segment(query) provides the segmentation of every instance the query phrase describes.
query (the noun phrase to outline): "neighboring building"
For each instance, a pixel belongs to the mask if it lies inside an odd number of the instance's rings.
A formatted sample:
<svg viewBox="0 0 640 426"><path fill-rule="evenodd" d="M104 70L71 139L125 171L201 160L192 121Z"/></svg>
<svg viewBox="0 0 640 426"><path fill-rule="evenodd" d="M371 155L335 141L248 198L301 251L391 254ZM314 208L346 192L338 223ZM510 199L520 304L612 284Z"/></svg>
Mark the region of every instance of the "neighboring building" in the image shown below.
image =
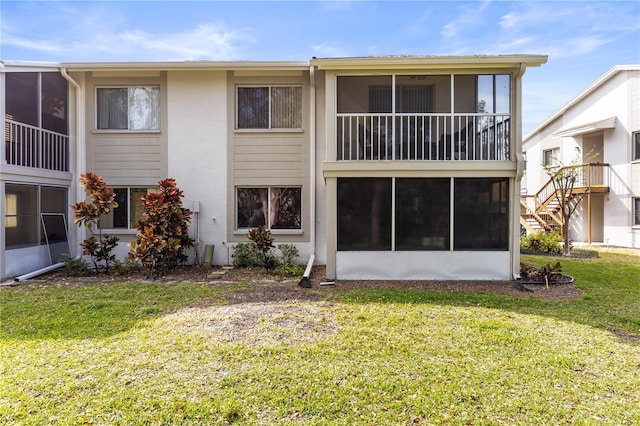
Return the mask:
<svg viewBox="0 0 640 426"><path fill-rule="evenodd" d="M544 167L555 163L566 166L579 165L576 170L580 171L576 190L583 198L569 224L570 238L574 242L597 243L628 247L640 247L640 65L626 65L614 67L539 125L524 138L523 145L527 167L523 183L529 208L523 212L535 229L539 224L531 219L533 211L549 225L558 223L546 213L556 214L549 200L554 191L546 191L549 177Z"/></svg>
<svg viewBox="0 0 640 426"><path fill-rule="evenodd" d="M245 240L248 228L267 224L278 243L294 243L305 261L314 255L317 264L326 264L327 279L511 279L519 274L519 194L523 166L521 138L521 80L527 66L541 66L547 57L536 55L506 55L502 56L345 58L290 62L63 63L56 66L3 62L0 84L6 94L2 103L6 148L0 155L3 223L0 244L0 275L5 279L55 264L66 240L71 256L77 256L85 231L75 227L68 205L85 198L77 178L86 170L100 175L116 192L119 206L103 223L103 231L120 236L119 257L124 257L141 213L138 199L165 177L173 177L185 195L184 204L195 212L190 231L203 244L215 244L214 264L230 264L234 244ZM66 223L68 236L61 236Z"/></svg>

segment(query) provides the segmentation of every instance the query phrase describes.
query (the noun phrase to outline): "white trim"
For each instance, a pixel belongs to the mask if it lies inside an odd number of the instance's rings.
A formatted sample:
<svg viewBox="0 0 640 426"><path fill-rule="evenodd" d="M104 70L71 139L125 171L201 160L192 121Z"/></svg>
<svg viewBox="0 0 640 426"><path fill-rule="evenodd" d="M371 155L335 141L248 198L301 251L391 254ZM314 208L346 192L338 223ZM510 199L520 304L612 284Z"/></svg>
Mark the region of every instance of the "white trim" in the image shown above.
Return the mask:
<svg viewBox="0 0 640 426"><path fill-rule="evenodd" d="M577 136L588 133L598 130L615 128L617 118L614 116L609 118L573 127L568 129L562 130L552 133L552 137L568 137Z"/></svg>
<svg viewBox="0 0 640 426"><path fill-rule="evenodd" d="M526 135L523 139L523 145L534 135L538 133L548 125L561 116L569 109L576 104L589 95L619 72L628 71L640 71L640 64L635 65L618 65L613 67L607 72L582 91L572 99L565 104L554 113L548 117Z"/></svg>

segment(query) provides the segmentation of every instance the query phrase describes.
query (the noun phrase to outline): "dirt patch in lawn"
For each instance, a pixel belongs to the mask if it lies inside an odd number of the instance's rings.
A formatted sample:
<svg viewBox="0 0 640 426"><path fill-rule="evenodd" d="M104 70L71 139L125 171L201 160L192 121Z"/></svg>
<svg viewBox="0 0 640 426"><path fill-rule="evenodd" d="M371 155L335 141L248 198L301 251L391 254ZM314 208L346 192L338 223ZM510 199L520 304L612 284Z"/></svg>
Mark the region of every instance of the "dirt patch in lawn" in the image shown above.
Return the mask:
<svg viewBox="0 0 640 426"><path fill-rule="evenodd" d="M448 292L490 293L519 297L536 297L540 299L562 301L580 296L583 292L572 283L550 284L548 288L543 284L525 284L518 281L428 281L416 280L398 281L376 280L337 280L331 285L325 285L325 267L321 265L313 267L310 278L311 289L303 288L298 285L300 279L274 274L267 275L262 268L231 268L204 266L183 266L177 268L167 275L152 281L139 272L117 275L95 275L84 277L68 277L64 270L54 271L31 279L21 284L58 284L77 285L128 281L170 283L207 283L211 285L227 285L231 283L245 283L243 290L229 293L224 297L229 304L270 302L290 302L300 300L329 300L332 294L360 288L370 288Z"/></svg>

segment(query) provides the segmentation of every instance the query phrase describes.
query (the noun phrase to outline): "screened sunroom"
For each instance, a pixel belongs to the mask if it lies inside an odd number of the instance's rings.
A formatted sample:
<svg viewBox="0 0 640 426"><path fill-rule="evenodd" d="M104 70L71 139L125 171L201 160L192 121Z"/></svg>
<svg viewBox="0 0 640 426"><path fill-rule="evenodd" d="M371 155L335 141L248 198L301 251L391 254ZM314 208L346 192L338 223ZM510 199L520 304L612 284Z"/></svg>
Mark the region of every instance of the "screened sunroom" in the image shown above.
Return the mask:
<svg viewBox="0 0 640 426"><path fill-rule="evenodd" d="M336 152L338 161L394 160L433 161L449 160L458 161L507 161L511 159L511 76L507 74L490 74L476 75L454 74L433 75L429 74L391 74L381 75L355 76L351 75L337 76Z"/></svg>

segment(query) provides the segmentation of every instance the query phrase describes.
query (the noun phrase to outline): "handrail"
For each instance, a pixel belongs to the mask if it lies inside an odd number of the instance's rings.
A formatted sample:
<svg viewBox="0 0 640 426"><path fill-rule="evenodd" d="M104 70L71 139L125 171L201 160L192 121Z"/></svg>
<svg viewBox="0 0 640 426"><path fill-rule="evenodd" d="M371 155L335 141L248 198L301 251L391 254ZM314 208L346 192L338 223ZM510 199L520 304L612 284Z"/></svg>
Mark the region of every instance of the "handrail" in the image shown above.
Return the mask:
<svg viewBox="0 0 640 426"><path fill-rule="evenodd" d="M5 117L5 160L6 164L59 171L69 171L69 136L64 134L24 123Z"/></svg>
<svg viewBox="0 0 640 426"><path fill-rule="evenodd" d="M555 172L554 175L569 169L582 169L579 173L575 188L579 188L595 186L609 186L609 174L604 173L605 168L609 171L610 164L606 163L586 163L584 164L572 165L562 167ZM542 205L546 205L553 194L555 197L555 190L551 177L547 182L535 195Z"/></svg>
<svg viewBox="0 0 640 426"><path fill-rule="evenodd" d="M608 187L610 180L610 165L607 163L589 163L579 164L561 167L555 172L554 176L567 170L577 170L576 183L573 189L582 188L587 188L601 186ZM552 212L547 207L556 197L557 191L553 184L551 176L550 178L535 195L521 195L521 201L526 207L529 212L533 210L539 219L541 213L549 216L557 223L563 227L563 219ZM535 209L530 208L532 207L525 201L530 198L534 199ZM544 220L540 223L547 223Z"/></svg>
<svg viewBox="0 0 640 426"><path fill-rule="evenodd" d="M359 113L336 113L336 152L338 161L359 161L376 160L425 161L509 161L511 157L511 129L510 114L476 113L379 113L361 112Z"/></svg>

